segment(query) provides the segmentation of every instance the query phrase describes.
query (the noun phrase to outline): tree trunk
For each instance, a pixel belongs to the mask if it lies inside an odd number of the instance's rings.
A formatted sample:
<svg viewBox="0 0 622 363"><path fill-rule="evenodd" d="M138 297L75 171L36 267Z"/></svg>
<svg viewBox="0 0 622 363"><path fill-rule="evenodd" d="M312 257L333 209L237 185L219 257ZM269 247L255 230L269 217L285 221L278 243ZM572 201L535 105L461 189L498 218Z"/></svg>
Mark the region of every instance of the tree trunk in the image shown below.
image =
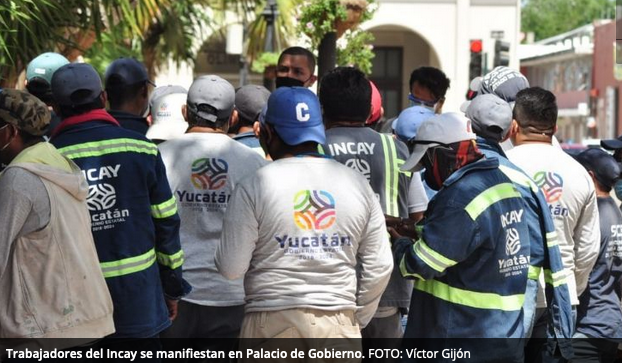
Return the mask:
<svg viewBox="0 0 622 363"><path fill-rule="evenodd" d="M318 49L318 84L323 76L330 71L335 68L336 62L336 47L337 35L334 31L326 34L320 43Z"/></svg>

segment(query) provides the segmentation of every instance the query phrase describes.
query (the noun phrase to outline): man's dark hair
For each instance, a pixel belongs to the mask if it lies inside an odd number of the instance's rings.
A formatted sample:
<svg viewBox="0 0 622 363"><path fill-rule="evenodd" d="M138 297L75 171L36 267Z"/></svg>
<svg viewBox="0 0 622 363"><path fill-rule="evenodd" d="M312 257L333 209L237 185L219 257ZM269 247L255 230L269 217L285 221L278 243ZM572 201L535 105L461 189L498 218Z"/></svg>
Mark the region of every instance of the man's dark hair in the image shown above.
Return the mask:
<svg viewBox="0 0 622 363"><path fill-rule="evenodd" d="M308 64L309 65L311 74L313 74L315 70L316 64L316 60L314 54L310 51L302 47L294 46L295 47L290 47L284 50L280 55L277 64L280 64L282 59L284 55L297 56L306 56Z"/></svg>
<svg viewBox="0 0 622 363"><path fill-rule="evenodd" d="M432 67L420 67L412 71L409 82L411 91L415 82L421 86L428 89L437 100L445 97L447 91L450 87L450 81L446 76L444 72L439 69Z"/></svg>
<svg viewBox="0 0 622 363"><path fill-rule="evenodd" d="M212 128L221 129L226 125L230 118L217 119L216 121L210 121L203 118L194 112L187 110L187 120L189 127L208 127ZM204 107L211 108L211 106L207 105L199 105L198 108L199 111L204 111L212 113L215 113L215 110L210 110L204 109Z"/></svg>
<svg viewBox="0 0 622 363"><path fill-rule="evenodd" d="M34 78L26 84L26 88L29 93L38 98L43 102L49 105L53 103L53 96L51 90L50 84L46 81L42 79L38 78Z"/></svg>
<svg viewBox="0 0 622 363"><path fill-rule="evenodd" d="M111 109L119 109L126 103L131 102L136 99L143 89L143 87L148 86L146 81L128 85L126 85L120 77L116 75L112 75L106 84L106 89L108 97L108 101Z"/></svg>
<svg viewBox="0 0 622 363"><path fill-rule="evenodd" d="M549 91L536 86L518 91L513 112L513 117L518 123L521 128L529 132L548 134L552 135L554 133L558 115L558 109L555 95Z"/></svg>
<svg viewBox="0 0 622 363"><path fill-rule="evenodd" d="M61 118L65 118L80 115L96 109L102 109L105 107L101 99L101 97L97 97L95 100L87 104L81 105L72 106L62 105L58 107L58 113Z"/></svg>
<svg viewBox="0 0 622 363"><path fill-rule="evenodd" d="M332 121L352 121L364 123L368 118L371 108L371 87L369 81L361 71L352 67L338 67L325 75L322 79L319 91L319 98L326 119Z"/></svg>

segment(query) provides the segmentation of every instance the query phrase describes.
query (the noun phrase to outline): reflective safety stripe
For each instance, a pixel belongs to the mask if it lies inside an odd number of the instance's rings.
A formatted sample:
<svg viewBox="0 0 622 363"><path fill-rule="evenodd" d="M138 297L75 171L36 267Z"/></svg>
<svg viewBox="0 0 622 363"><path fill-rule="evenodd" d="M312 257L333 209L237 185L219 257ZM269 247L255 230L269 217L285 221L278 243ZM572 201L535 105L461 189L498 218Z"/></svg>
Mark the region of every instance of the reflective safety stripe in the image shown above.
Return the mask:
<svg viewBox="0 0 622 363"><path fill-rule="evenodd" d="M326 154L322 145L320 144L318 144L318 153L323 154L321 155L325 155Z"/></svg>
<svg viewBox="0 0 622 363"><path fill-rule="evenodd" d="M538 280L542 269L541 267L532 266L530 265L528 269L528 279L534 280Z"/></svg>
<svg viewBox="0 0 622 363"><path fill-rule="evenodd" d="M153 218L160 219L169 217L177 213L177 207L175 197L173 197L166 201L162 203L155 205L151 205L151 213Z"/></svg>
<svg viewBox="0 0 622 363"><path fill-rule="evenodd" d="M566 271L564 270L553 273L552 272L551 270L545 269L544 272L545 281L546 283L555 287L565 284L566 284Z"/></svg>
<svg viewBox="0 0 622 363"><path fill-rule="evenodd" d="M145 270L151 266L156 260L156 254L154 249L152 249L141 255L116 261L102 262L100 264L104 278L108 278L122 276Z"/></svg>
<svg viewBox="0 0 622 363"><path fill-rule="evenodd" d="M486 190L481 193L470 202L465 208L465 210L470 216L474 220L489 207L495 203L504 199L513 198L519 198L520 194L511 183L501 183Z"/></svg>
<svg viewBox="0 0 622 363"><path fill-rule="evenodd" d="M395 144L391 138L391 136L381 134L381 138L385 162L385 213L394 216L399 216L397 196L398 192L398 177L399 173L395 171L397 155L395 148Z"/></svg>
<svg viewBox="0 0 622 363"><path fill-rule="evenodd" d="M415 289L429 294L440 299L452 303L482 309L493 309L507 311L518 311L522 308L525 298L523 294L504 296L492 293L487 293L471 291L452 287L436 280L429 280L425 281L415 280L414 285Z"/></svg>
<svg viewBox="0 0 622 363"><path fill-rule="evenodd" d="M166 266L172 269L175 269L181 266L184 262L184 253L182 249L176 253L171 255L170 255L159 252L157 252L157 260L159 264Z"/></svg>
<svg viewBox="0 0 622 363"><path fill-rule="evenodd" d="M537 193L539 189L535 183L526 175L519 171L509 167L500 164L499 168L512 182L523 186L529 188L536 193Z"/></svg>
<svg viewBox="0 0 622 363"><path fill-rule="evenodd" d="M414 243L413 248L414 253L430 267L438 272L442 272L449 267L453 266L457 264L457 262L445 257L432 249L421 239L420 239Z"/></svg>
<svg viewBox="0 0 622 363"><path fill-rule="evenodd" d="M411 177L413 173L414 172L406 171L402 171L401 168L405 162L406 161L398 158L396 162L396 167L399 171L400 173L404 174L409 177Z"/></svg>
<svg viewBox="0 0 622 363"><path fill-rule="evenodd" d="M65 156L71 159L90 157L95 157L109 154L129 152L142 153L153 155L157 155L158 150L156 145L152 143L134 139L124 138L120 138L118 139L106 140L94 142L88 142L64 147L59 149L59 152Z"/></svg>
<svg viewBox="0 0 622 363"><path fill-rule="evenodd" d="M558 237L556 232L554 231L552 232L546 233L546 237L547 245L548 248L554 247L559 245Z"/></svg>
<svg viewBox="0 0 622 363"><path fill-rule="evenodd" d="M400 271L403 277L413 277L418 278L422 280L426 280L420 275L415 273L410 273L407 269L405 264L405 260L406 258L404 255L401 260L399 265Z"/></svg>

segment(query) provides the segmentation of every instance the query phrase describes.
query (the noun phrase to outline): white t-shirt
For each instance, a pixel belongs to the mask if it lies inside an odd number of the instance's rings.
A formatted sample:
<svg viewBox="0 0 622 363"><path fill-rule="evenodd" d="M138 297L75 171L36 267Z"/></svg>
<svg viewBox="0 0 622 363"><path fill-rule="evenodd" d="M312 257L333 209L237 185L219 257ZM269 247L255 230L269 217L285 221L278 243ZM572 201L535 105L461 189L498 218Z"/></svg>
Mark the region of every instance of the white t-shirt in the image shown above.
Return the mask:
<svg viewBox="0 0 622 363"><path fill-rule="evenodd" d="M292 157L273 162L239 184L235 190L225 217L221 242L216 252L216 264L223 275L229 278L245 276L246 312L269 311L297 308L310 308L334 311L348 309L355 310L359 324L364 327L373 316L381 296L387 285L393 266L391 252L382 209L366 179L357 172L331 159L306 157Z"/></svg>
<svg viewBox="0 0 622 363"><path fill-rule="evenodd" d="M547 200L555 225L564 266L567 270L567 281L572 304L577 305L579 296L587 286L589 275L598 255L600 244L600 235L599 218L595 190L592 180L583 166L559 148L548 144L536 143L528 143L513 148L507 152L508 159L524 170L533 179L543 192ZM540 296L538 305L542 307L542 300Z"/></svg>
<svg viewBox="0 0 622 363"><path fill-rule="evenodd" d="M172 191L176 198L181 222L180 238L185 257L183 268L184 277L193 287L193 291L182 300L205 306L234 306L244 304L244 292L242 278L231 282L218 273L213 261L216 247L220 240L223 218L233 190L241 179L268 163L253 150L224 134L214 133L188 133L179 138L161 143L159 147L167 171L167 175Z"/></svg>

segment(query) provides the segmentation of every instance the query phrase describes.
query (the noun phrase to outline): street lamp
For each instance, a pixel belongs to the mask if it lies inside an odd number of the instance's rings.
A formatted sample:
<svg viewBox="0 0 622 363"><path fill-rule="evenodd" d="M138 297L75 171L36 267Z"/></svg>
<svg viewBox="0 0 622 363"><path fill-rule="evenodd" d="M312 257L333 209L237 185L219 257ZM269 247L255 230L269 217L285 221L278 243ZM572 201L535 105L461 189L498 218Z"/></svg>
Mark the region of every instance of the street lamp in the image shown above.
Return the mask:
<svg viewBox="0 0 622 363"><path fill-rule="evenodd" d="M264 47L264 52L270 53L275 51L274 43L273 39L275 38L275 22L278 15L278 9L277 5L276 0L268 0L262 14L266 22L266 31ZM267 77L264 71L264 76L263 83L266 88L270 90L274 90L274 79Z"/></svg>

